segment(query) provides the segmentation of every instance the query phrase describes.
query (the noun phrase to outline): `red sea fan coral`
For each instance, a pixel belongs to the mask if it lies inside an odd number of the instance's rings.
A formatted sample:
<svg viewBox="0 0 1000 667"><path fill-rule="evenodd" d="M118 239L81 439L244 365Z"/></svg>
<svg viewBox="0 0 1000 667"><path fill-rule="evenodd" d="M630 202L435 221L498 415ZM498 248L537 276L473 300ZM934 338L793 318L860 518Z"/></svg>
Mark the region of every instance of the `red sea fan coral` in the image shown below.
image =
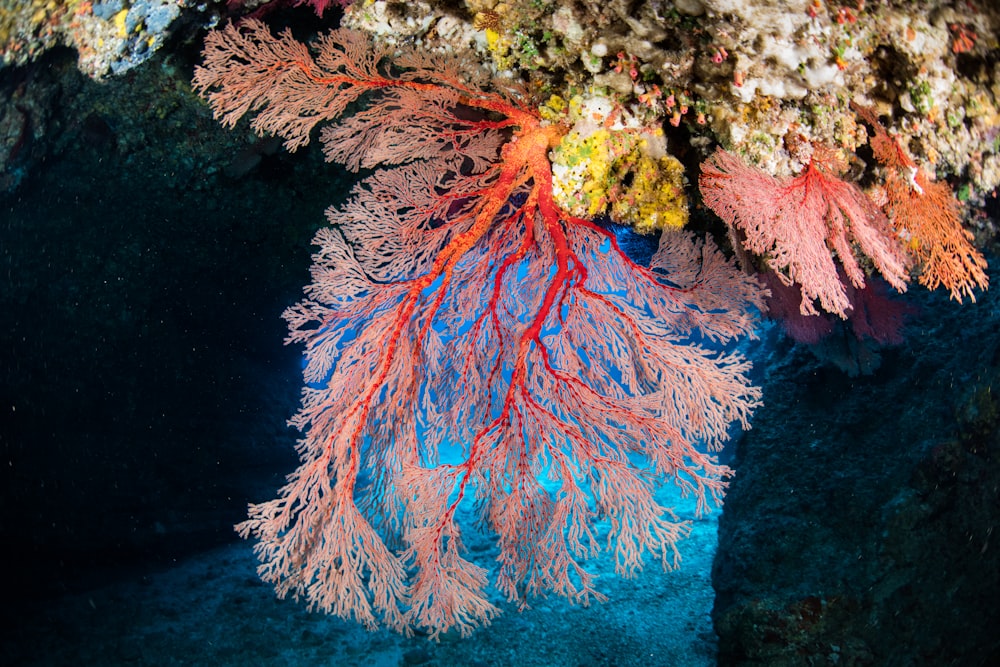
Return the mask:
<svg viewBox="0 0 1000 667"><path fill-rule="evenodd" d="M315 125L329 122L321 136L328 157L354 169L384 166L355 187L351 201L328 213L333 226L321 230L306 299L287 311L291 340L306 345L303 404L293 422L304 434L298 446L301 464L276 499L253 506L239 533L258 538L259 572L280 594L304 598L314 607L376 627L426 627L434 637L453 627L466 634L498 613L486 596L487 571L465 558L456 511L464 497L476 497L479 518L498 538L497 587L513 601L552 591L580 603L599 596L583 561L606 548L613 553L618 573L631 576L650 554L669 567L676 562L675 542L688 528L653 498L656 482L670 478L697 499L700 509L721 496L729 470L701 450L721 445L733 420L745 426L760 393L747 382L748 362L711 345L751 332L762 291L754 280L738 272L712 244L677 233L664 236L649 268L635 264L621 251L613 234L588 220L571 217L554 202L548 153L567 130L541 120L522 89L487 76L461 59L379 47L358 33L336 30L307 48L286 32L276 37L257 21L209 34L194 84L226 125L251 112L255 130L281 135L291 150L306 144ZM444 463L438 454L454 442L462 445L462 458ZM597 521L608 521L608 539L598 539Z"/></svg>
<svg viewBox="0 0 1000 667"><path fill-rule="evenodd" d="M864 272L854 254L854 248L867 257L895 289L905 291L907 278L902 252L883 215L856 185L844 181L837 176L837 162L829 152L817 146L806 169L794 179L778 179L744 163L740 158L720 149L703 163L699 184L705 203L730 226L740 231L747 250L766 257L768 264L786 284L798 284L802 289L801 312L806 315L818 313L814 300L827 312L846 317L851 305L837 269L838 262L852 285L861 288L864 284Z"/></svg>

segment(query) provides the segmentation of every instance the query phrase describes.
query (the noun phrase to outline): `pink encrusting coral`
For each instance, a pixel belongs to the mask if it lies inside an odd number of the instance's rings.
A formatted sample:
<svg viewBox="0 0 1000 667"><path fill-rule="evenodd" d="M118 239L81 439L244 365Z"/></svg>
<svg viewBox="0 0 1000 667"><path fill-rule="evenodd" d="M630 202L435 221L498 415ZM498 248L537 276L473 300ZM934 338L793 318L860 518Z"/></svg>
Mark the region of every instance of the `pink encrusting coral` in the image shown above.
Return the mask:
<svg viewBox="0 0 1000 667"><path fill-rule="evenodd" d="M613 233L591 221L569 215L554 202L548 153L567 129L542 120L519 87L490 77L461 59L380 47L356 32L336 30L308 47L253 20L209 35L195 85L227 125L252 112L255 130L282 135L292 150L307 143L316 124L328 123L321 136L328 157L353 169L384 167L359 183L345 206L328 211L332 226L320 230L307 298L286 312L293 341L305 344L307 360L302 408L293 421L304 432L298 448L302 463L275 500L253 505L239 533L258 538L259 573L282 594L305 598L314 607L365 623L404 631L423 626L435 637L453 627L466 634L498 613L487 597L487 571L465 557L456 513L464 497L476 498L479 518L496 535L499 549L495 586L513 601L552 592L581 603L600 597L584 561L609 550L621 575L634 575L648 555L671 568L687 526L653 498L656 483L671 479L696 498L699 512L721 497L729 471L702 450L720 446L732 421L745 426L761 394L748 384L747 361L714 345L751 332L763 292L753 279L737 271L711 243L677 232L664 235L649 267L637 265L622 252ZM454 442L462 446L461 460L442 463L439 453Z"/></svg>

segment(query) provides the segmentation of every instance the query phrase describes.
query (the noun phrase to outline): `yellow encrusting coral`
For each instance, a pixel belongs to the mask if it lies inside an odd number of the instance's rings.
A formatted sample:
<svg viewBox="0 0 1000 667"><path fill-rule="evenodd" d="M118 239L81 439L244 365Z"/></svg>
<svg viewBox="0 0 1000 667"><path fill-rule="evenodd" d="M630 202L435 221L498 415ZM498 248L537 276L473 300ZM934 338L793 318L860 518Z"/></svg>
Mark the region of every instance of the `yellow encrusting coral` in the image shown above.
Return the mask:
<svg viewBox="0 0 1000 667"><path fill-rule="evenodd" d="M679 229L686 225L689 216L688 201L684 191L684 167L674 156L665 155L657 159L642 154L632 167L632 182L622 195L617 198L612 207L612 217L621 222L631 224L637 232L645 234L664 229Z"/></svg>
<svg viewBox="0 0 1000 667"><path fill-rule="evenodd" d="M684 190L684 176L682 163L666 153L662 130L645 127L628 112L601 94L593 93L586 96L575 96L567 106L559 97L542 107L542 116L550 119L563 114L573 126L552 153L553 193L557 202L570 214L585 217L609 215L617 222L630 225L643 234L663 229L684 227L688 218L688 202Z"/></svg>

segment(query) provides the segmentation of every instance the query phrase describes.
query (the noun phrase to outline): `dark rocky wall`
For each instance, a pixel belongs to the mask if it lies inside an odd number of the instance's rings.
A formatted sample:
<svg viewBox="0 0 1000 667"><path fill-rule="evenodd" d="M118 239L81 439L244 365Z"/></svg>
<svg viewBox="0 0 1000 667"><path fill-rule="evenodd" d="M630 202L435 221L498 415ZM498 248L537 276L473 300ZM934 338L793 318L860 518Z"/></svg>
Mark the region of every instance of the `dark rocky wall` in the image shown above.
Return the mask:
<svg viewBox="0 0 1000 667"><path fill-rule="evenodd" d="M273 144L261 144L245 126L232 133L222 129L189 87L192 64L180 54L152 60L127 74L99 85L76 72L72 54L55 53L24 70L4 70L1 82L32 118L32 137L24 144L19 182L0 196L0 313L0 448L0 534L6 570L18 572L7 593L37 595L99 570L114 571L135 562L174 558L236 537L231 525L245 516L246 502L268 498L294 464L294 431L284 423L296 411L300 384L300 349L281 346L286 331L280 313L298 298L308 277L312 232L326 221L322 211L346 190L342 170L322 163L319 150L289 155Z"/></svg>
<svg viewBox="0 0 1000 667"><path fill-rule="evenodd" d="M915 289L918 306L901 347L883 352L882 366L871 375L852 378L804 349L779 341L756 367L763 375L765 405L736 447L735 475L720 524L720 543L713 574L717 597L713 616L720 639L720 665L1000 665L1000 549L995 531L1000 525L1000 304L995 291L999 275L993 258L992 289L975 304L960 305Z"/></svg>

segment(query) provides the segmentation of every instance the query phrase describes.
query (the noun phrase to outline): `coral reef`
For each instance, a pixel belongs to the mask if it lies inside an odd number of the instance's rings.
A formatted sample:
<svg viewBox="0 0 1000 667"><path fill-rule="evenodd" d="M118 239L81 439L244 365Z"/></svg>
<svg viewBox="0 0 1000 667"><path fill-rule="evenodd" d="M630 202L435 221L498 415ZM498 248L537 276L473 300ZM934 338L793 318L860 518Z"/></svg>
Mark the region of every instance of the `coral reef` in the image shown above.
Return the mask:
<svg viewBox="0 0 1000 667"><path fill-rule="evenodd" d="M570 101L567 109L561 98L553 97L542 111L553 120L558 119L572 127L551 154L554 195L558 204L575 216L588 217L610 214L617 222L630 225L642 233L668 228L679 229L688 221L687 197L684 193L684 169L678 160L667 153L662 129L651 119L624 110L605 94L577 95Z"/></svg>
<svg viewBox="0 0 1000 667"><path fill-rule="evenodd" d="M788 136L833 144L853 154L869 136L848 106L852 100L873 105L890 120L889 130L940 175L958 180L961 199L979 205L1000 183L1000 108L996 51L1000 12L993 3L924 1L899 4L799 0L795 2L700 0L565 4L540 0L469 0L463 10L426 1L403 5L377 0L356 3L346 10L345 25L396 40L444 50L474 48L498 70L528 78L538 93L570 99L598 91L630 109L644 108L690 133L670 138L706 150L717 141L779 178L797 174L805 167L784 144ZM980 242L995 235L995 229L983 220L974 220Z"/></svg>
<svg viewBox="0 0 1000 667"><path fill-rule="evenodd" d="M558 206L579 216L607 216L641 231L709 224L694 189L697 167L720 144L746 166L782 183L798 182L811 167L796 146L822 146L845 159L835 176L861 189L896 219L912 194L933 193L936 206L975 235L947 234L943 248L976 270L971 283L924 271L912 277L946 288L940 295L909 290L924 312L903 346L878 354L867 342L900 344L901 310L876 303L881 322L861 307L880 297L840 276L851 305L848 318L813 316L796 321L824 364L815 364L801 346L771 348L763 367L767 409L742 444L716 578L724 662L755 656L771 664L884 662L910 650L914 661L968 659L992 614L997 568L984 531L996 523L996 379L995 302L976 291L987 271L963 242L997 249L997 223L978 208L995 205L1000 176L1000 7L990 1L638 0L630 3L556 0L358 1L348 8L343 23L401 47L450 52L472 48L497 77L526 84L542 118L571 128L549 152ZM258 9L261 4L179 0L0 0L0 192L22 187L35 167L70 146L120 176L68 167L39 183L55 194L93 200L116 235L70 216L28 229L11 275L25 283L12 296L52 305L39 320L11 320L11 390L23 422L26 404L50 408L41 420L72 424L96 416L104 424L154 423L164 405L177 414L195 413L237 374L226 366L191 399L189 379L217 361L202 351L166 357L179 362L153 374L137 360L150 339L165 343L187 336L192 321L227 321L211 337L229 336L229 322L244 316L204 291L202 276L182 307L164 309L159 293L142 291L153 268L170 277L191 257L165 241L188 237L200 264L231 274L230 289L261 291L289 278L282 258L305 253L304 196L335 189L333 176L297 156L280 155L285 191L258 180L277 148L273 138L251 144L245 124L224 135L195 102L183 70L152 59L204 27ZM45 561L30 549L20 556L52 570L121 538L109 522L130 522L116 496L95 504L99 478L80 481L76 469L53 477L50 460L76 461L79 450L75 445L47 451L32 470L48 481L40 514L25 492L14 506L25 518L22 533L52 546ZM161 520L171 534L189 529L188 516L205 501L186 484L191 461L183 460L184 485L156 488L157 478L133 473L148 462L127 458L115 486L134 498L182 497L168 521L150 509L131 543L164 545ZM97 363L124 377L126 409L86 384L51 386L49 369L73 352L65 330L75 339L102 341ZM197 462L215 489L227 463L275 455L291 391L267 431L248 427L220 466L214 459ZM131 427L83 441L93 460L133 453ZM56 55L59 69L39 57L60 44L76 50L78 68L91 79L120 77L114 86L97 86L67 74L66 52ZM165 226L160 211L172 198L206 215L181 227ZM94 377L93 357L74 356L63 376ZM891 142L906 157L896 164L880 159L878 141ZM101 286L135 287L119 310ZM299 10L297 29L315 30L315 2ZM222 238L240 251L228 264L216 263ZM82 332L72 315L85 309L97 324ZM75 507L49 522L53 497ZM242 206L205 197L229 187ZM93 179L71 191L61 187L79 172ZM46 393L59 391L66 406L53 412ZM956 309L947 292L980 300ZM124 206L137 193L156 193L159 204L139 197L134 209ZM848 383L829 361L854 375L880 374ZM873 263L861 260L866 288L873 280ZM273 222L265 231L249 222L252 213ZM177 452L172 432L156 454ZM269 322L271 311L254 304L252 316ZM220 504L249 494L219 490ZM801 317L799 290L786 303ZM955 623L931 624L944 608ZM860 121L852 102L873 110ZM109 262L108 242L121 251Z"/></svg>
<svg viewBox="0 0 1000 667"><path fill-rule="evenodd" d="M182 12L190 9L197 4L186 0L33 0L26 2L15 0L0 0L0 65L5 66L26 64L57 44L64 44L75 48L79 55L79 68L93 78L122 73L143 62L162 45Z"/></svg>
<svg viewBox="0 0 1000 667"><path fill-rule="evenodd" d="M558 0L468 0L460 4L423 0L411 3L359 0L346 8L342 24L398 44L439 51L474 50L501 75L526 80L538 99L563 99L570 114L573 100L607 99L611 113L605 119L629 130L608 135L609 145L599 146L605 134L571 135L556 159L577 160L589 144L598 161L567 176L565 199L576 198L586 210L600 209L641 230L685 224L690 179L669 154L689 167L718 143L774 176L786 179L806 168L787 140L818 142L858 155L851 169L855 178L876 168L863 151L870 133L849 108L852 101L873 107L916 162L940 179L948 178L961 200L980 207L1000 183L1000 76L997 54L1000 11L993 3L931 0L903 3L832 2L815 0L737 2L733 0L642 0L632 3L569 3ZM10 6L0 13L0 63L22 65L59 42L77 49L80 68L93 78L121 72L147 59L173 31L193 29L261 8L259 3L199 4L186 0L34 0L28 3L0 0ZM965 219L980 246L996 238L995 223L971 214ZM639 182L640 190L615 186L614 181ZM650 142L650 132L662 126L666 133ZM653 185L635 174L653 176Z"/></svg>

